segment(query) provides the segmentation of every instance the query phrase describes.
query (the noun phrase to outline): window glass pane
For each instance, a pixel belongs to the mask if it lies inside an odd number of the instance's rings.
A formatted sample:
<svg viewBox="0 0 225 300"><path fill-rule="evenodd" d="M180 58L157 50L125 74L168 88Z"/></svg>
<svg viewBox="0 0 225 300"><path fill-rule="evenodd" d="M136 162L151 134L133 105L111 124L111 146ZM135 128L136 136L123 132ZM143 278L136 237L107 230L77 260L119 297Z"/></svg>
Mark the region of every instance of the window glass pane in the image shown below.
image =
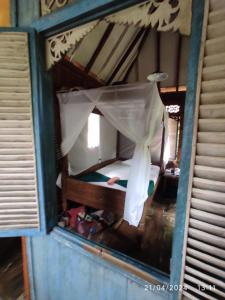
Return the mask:
<svg viewBox="0 0 225 300"><path fill-rule="evenodd" d="M94 148L99 147L100 137L100 116L96 114L92 113L91 113L88 119L88 129L87 138L88 148Z"/></svg>

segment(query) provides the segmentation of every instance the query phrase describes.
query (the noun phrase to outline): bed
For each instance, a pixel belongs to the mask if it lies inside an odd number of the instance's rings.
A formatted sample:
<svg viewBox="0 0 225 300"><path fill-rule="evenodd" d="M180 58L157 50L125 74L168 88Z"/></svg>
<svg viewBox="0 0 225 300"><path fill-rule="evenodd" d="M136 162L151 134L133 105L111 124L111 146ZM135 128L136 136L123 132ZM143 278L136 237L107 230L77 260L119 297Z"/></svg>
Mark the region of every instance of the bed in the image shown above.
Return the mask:
<svg viewBox="0 0 225 300"><path fill-rule="evenodd" d="M69 162L72 156L79 161L73 164L73 167L85 167L89 166L90 158L93 158L94 162L101 161L115 156L119 157L123 155L120 150L120 135L123 135L134 143L132 170L129 175L129 183L126 195L126 185L127 178L123 178L113 186L107 187L107 177L111 178L111 175L103 174L97 171L107 166L108 163L104 165L99 164L95 166L90 170L85 171L86 175L91 172L96 174L89 174L92 178L87 179L82 174L70 175L65 167L62 176L62 189L63 211L67 210L69 202L75 202L79 204L102 210L110 211L124 217L133 226L138 227L142 215L144 202L149 203L154 195L152 190L147 199L146 190L148 182L146 167L150 166L150 153L154 147L161 147L160 156L160 164L163 156L162 149L165 141L165 137L164 133L167 121L165 109L159 95L157 86L155 82L147 82L143 83L137 83L108 86L97 89L90 89L57 93L60 107L61 134L62 138L60 152L61 158L68 157ZM108 134L101 138L100 122L92 123L96 125L90 125L89 118L95 108L117 132L116 146L113 155L108 156L101 148L103 144L108 145L107 137L111 136ZM79 138L86 125L88 129L83 141L82 147L78 146ZM105 176L106 180L99 179L93 178L100 175ZM89 136L92 136L96 143L89 143ZM73 151L76 145L82 151ZM86 155L86 148L91 155ZM124 205L125 199L125 194L126 196L126 205ZM89 151L96 148L96 151ZM84 164L80 163L85 160Z"/></svg>
<svg viewBox="0 0 225 300"><path fill-rule="evenodd" d="M69 176L67 170L69 169L65 166L61 179L62 185L63 209L67 211L69 202L73 202L100 210L111 211L121 218L123 216L125 199L127 181L130 167L131 160L122 161L118 159L114 159L96 165L82 172L75 170ZM146 211L150 206L158 186L160 179L160 167L155 165L149 165L150 173L148 194L148 198L146 200L143 215L138 228L144 228ZM114 177L119 177L120 180L110 186L107 182L110 179Z"/></svg>
<svg viewBox="0 0 225 300"><path fill-rule="evenodd" d="M127 183L130 169L131 161L132 160L128 160L122 161L123 160L118 160L114 162L109 164L104 167L97 170L98 171L91 172L87 174L82 174L77 176L78 179L85 182L96 185L123 191L126 192ZM150 195L152 194L153 190L158 178L160 170L159 166L154 165L150 165L150 173L148 193ZM111 178L114 178L117 177L120 179L115 183L110 185L108 182ZM75 172L77 173L71 175L76 175L80 173Z"/></svg>

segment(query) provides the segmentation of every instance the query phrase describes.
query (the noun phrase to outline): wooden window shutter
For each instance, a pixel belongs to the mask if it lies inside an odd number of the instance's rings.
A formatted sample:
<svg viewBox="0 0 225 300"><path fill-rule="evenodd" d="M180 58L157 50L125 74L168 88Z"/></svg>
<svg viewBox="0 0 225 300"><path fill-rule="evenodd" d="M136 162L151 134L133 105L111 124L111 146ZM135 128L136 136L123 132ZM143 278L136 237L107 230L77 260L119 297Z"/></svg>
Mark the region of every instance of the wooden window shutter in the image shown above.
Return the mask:
<svg viewBox="0 0 225 300"><path fill-rule="evenodd" d="M195 125L194 132L191 174L189 185L189 193L187 217L182 280L181 283L184 288L182 292L183 299L225 299L225 189L225 87L225 47L224 28L223 24L225 16L225 2L218 0L214 1L210 0L205 2L205 10L202 40L201 55L199 63L197 100Z"/></svg>
<svg viewBox="0 0 225 300"><path fill-rule="evenodd" d="M36 161L34 135L32 105L31 75L29 53L29 36L27 32L0 31L0 236L29 235L36 232L40 232L40 225L38 187L36 167Z"/></svg>

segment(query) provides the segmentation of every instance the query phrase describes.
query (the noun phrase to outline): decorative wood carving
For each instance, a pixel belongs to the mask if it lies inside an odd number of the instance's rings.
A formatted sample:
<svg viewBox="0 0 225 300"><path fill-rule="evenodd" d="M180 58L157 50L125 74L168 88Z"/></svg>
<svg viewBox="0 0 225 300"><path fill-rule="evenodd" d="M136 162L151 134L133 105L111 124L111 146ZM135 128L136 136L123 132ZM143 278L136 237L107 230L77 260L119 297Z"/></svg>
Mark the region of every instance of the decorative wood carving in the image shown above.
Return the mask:
<svg viewBox="0 0 225 300"><path fill-rule="evenodd" d="M87 24L77 27L73 29L54 36L46 40L46 49L47 67L49 68L56 62L60 60L63 56L72 46L76 46L77 43L88 33L97 25L98 21L94 21Z"/></svg>
<svg viewBox="0 0 225 300"><path fill-rule="evenodd" d="M178 121L181 119L181 106L179 105L168 105L167 107L166 105L166 110L168 113L170 118L174 119Z"/></svg>
<svg viewBox="0 0 225 300"><path fill-rule="evenodd" d="M168 105L170 106L166 106L166 111L169 113L178 113L180 110L180 105Z"/></svg>
<svg viewBox="0 0 225 300"><path fill-rule="evenodd" d="M136 5L129 8L116 13L105 18L109 22L127 25L134 25L142 27L147 27L149 26L157 28L158 31L168 31L172 30L175 31L179 30L181 34L186 35L190 35L191 27L192 5L192 0L150 0L140 4Z"/></svg>
<svg viewBox="0 0 225 300"><path fill-rule="evenodd" d="M108 16L103 19L108 22L126 25L132 25L142 27L153 27L160 31L175 31L179 30L181 34L189 35L191 30L192 0L150 0ZM73 47L101 21L97 20L57 35L53 36L46 40L46 46L47 68L51 67L55 62L59 61L64 54L73 46ZM45 9L51 10L54 5L61 7L72 1L67 0L42 0L43 5L46 5Z"/></svg>
<svg viewBox="0 0 225 300"><path fill-rule="evenodd" d="M56 10L63 7L64 6L70 3L74 2L74 0L41 0L41 15L43 16L47 14L51 13Z"/></svg>

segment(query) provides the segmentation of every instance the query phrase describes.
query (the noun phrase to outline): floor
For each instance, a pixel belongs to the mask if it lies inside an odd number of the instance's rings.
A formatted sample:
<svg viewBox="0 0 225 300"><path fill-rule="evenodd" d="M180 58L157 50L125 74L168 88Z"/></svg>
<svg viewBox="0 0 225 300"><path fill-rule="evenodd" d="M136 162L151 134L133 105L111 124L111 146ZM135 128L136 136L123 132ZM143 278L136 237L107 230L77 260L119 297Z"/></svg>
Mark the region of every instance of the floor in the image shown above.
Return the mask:
<svg viewBox="0 0 225 300"><path fill-rule="evenodd" d="M175 181L170 178L162 177L150 208L148 210L146 217L144 231L140 231L137 227L131 226L124 220L120 219L111 226L105 228L96 233L89 238L99 244L118 251L139 261L145 264L156 268L168 274L170 273L170 262L172 247L172 238L175 221L176 199L178 181L177 177Z"/></svg>
<svg viewBox="0 0 225 300"><path fill-rule="evenodd" d="M1 238L0 241L1 244L0 249L0 300L24 300L23 293L23 287L22 264L21 242L20 238Z"/></svg>
<svg viewBox="0 0 225 300"><path fill-rule="evenodd" d="M166 273L170 274L170 262L172 247L172 238L175 221L176 198L177 186L172 188L168 181L166 185L162 181L153 202L147 214L146 221L146 225L144 235L140 237L140 234L136 228L132 226L129 226L127 222L123 221L117 229L107 229L96 241L106 245L106 246L119 251L140 261L146 264L157 268Z"/></svg>

